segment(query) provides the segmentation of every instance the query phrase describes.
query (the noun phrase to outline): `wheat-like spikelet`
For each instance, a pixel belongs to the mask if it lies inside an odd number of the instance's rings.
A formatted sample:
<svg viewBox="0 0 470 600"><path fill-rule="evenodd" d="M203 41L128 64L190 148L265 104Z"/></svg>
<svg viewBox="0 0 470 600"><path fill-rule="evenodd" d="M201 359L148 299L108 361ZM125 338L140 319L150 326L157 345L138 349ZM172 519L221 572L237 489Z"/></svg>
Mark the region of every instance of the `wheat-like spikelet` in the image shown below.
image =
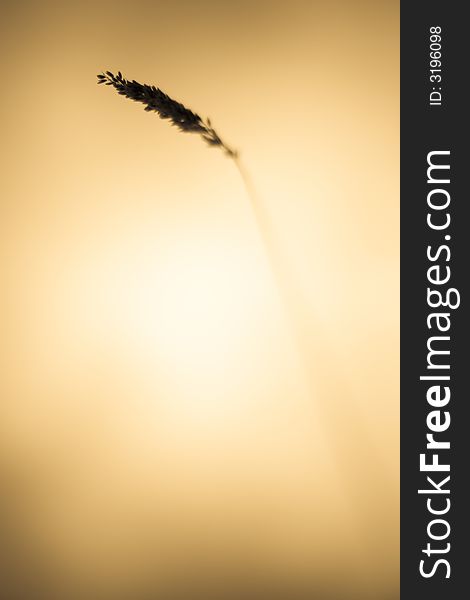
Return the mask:
<svg viewBox="0 0 470 600"><path fill-rule="evenodd" d="M158 88L132 80L126 80L119 71L115 76L110 70L98 75L98 84L112 85L119 94L137 102L145 104L145 112L155 112L163 119L167 119L181 131L200 134L205 141L212 146L219 146L231 158L237 158L237 152L225 144L213 128L209 119L203 120L200 116L173 99Z"/></svg>
<svg viewBox="0 0 470 600"><path fill-rule="evenodd" d="M125 80L120 72L116 75L107 71L98 76L98 83L114 86L119 94L145 105L145 110L157 112L162 119L167 119L181 131L200 134L207 143L213 146L218 146L232 159L238 170L253 210L253 214L281 301L284 306L287 319L292 329L293 339L303 366L306 380L312 395L316 393L318 386L316 379L317 373L307 359L312 352L312 345L305 324L311 322L312 318L309 310L304 304L301 294L297 293L296 286L285 260L278 247L278 242L271 220L258 195L248 172L237 153L225 144L214 130L209 119L204 120L198 115L170 97L155 86L143 85L134 80ZM356 413L346 404L342 411L348 410L348 418L352 424L351 431L359 434L363 449L361 455L374 458L374 446ZM342 449L350 446L341 444L337 449L339 467L347 485L351 486L355 483L351 475L349 455ZM336 364L336 357L329 349L328 338L321 337L321 328L317 326L316 341L321 351L318 355L322 363ZM337 417L335 411L337 404L323 403L323 411L328 423L336 423ZM336 374L338 389L343 389L346 397L349 392L347 380L340 370ZM378 475L384 472L379 460L375 459L374 466ZM354 443L355 438L350 438L350 444ZM382 484L389 483L385 479Z"/></svg>

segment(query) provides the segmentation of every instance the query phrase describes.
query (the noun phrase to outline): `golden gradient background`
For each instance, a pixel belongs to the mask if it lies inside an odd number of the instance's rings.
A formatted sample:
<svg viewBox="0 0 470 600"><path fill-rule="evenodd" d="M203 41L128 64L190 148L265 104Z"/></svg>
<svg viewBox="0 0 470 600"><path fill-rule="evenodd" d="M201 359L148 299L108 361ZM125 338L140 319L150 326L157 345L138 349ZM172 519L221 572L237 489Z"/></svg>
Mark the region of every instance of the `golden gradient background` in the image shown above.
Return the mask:
<svg viewBox="0 0 470 600"><path fill-rule="evenodd" d="M398 598L398 440L399 6L397 1L220 1L45 1L1 2L2 89L1 312L0 463L3 590L6 598L92 600L300 598L380 600ZM208 149L197 136L184 135L106 87L96 85L96 74L105 68L157 86L211 120L218 132L241 152L271 226L297 314L286 314L246 192L233 163L216 149Z"/></svg>

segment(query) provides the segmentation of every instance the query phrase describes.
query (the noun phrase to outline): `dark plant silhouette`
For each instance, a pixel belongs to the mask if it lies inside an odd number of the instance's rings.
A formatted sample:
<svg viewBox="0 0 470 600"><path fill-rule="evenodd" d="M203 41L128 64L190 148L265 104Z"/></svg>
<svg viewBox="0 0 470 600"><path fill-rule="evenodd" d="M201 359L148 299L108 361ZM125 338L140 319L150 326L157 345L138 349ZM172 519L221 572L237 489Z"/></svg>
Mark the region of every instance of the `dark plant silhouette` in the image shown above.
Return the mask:
<svg viewBox="0 0 470 600"><path fill-rule="evenodd" d="M163 119L167 119L181 131L200 134L206 143L212 146L219 146L230 158L236 158L238 153L223 142L212 126L210 119L203 120L200 116L173 99L157 87L125 79L119 71L115 76L110 70L98 75L98 84L112 85L119 94L137 102L143 103L147 112L156 112Z"/></svg>
<svg viewBox="0 0 470 600"><path fill-rule="evenodd" d="M109 70L97 76L99 84L113 85L119 94L146 105L144 110L157 112L162 119L167 119L181 131L200 134L209 145L218 146L232 159L240 174L251 205L260 236L264 246L281 301L284 306L287 319L291 326L294 341L312 394L316 393L318 385L316 378L318 373L305 358L315 352L317 364L335 365L334 374L338 393L328 398L330 402L322 404L324 417L331 423L336 423L338 413L347 414L353 434L347 445L341 444L336 448L342 472L347 483L353 490L356 483L353 473L350 468L350 448L354 448L354 452L373 468L377 478L384 485L389 485L389 481L383 479L381 461L376 455L374 443L354 411L348 408L348 403L337 404L336 398L348 397L350 393L346 376L338 370L336 357L329 348L329 341L321 332L321 323L317 323L315 334L316 347L322 351L314 350L307 325L312 319L310 313L297 289L291 271L279 247L278 239L273 229L270 217L257 193L247 169L243 165L238 153L225 144L213 129L209 118L204 121L201 117L167 95L155 86L143 85L134 80L130 81L124 79L121 73L114 75Z"/></svg>

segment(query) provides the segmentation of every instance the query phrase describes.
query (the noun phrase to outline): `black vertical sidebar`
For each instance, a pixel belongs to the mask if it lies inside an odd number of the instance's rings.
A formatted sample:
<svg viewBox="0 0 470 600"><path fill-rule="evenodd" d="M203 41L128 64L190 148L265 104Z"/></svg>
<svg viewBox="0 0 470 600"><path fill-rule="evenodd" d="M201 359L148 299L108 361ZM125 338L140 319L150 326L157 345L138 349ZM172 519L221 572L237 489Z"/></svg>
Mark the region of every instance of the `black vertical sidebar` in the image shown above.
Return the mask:
<svg viewBox="0 0 470 600"><path fill-rule="evenodd" d="M470 340L468 324L468 282L470 270L466 264L470 257L469 194L466 188L470 173L467 144L469 121L467 114L470 68L470 26L464 15L465 3L428 0L401 3L401 363L401 600L461 599L468 596L470 569L467 533L470 502L467 484L470 478L467 460L470 456L470 422L466 418L469 399L467 376L470 382ZM428 303L428 288L442 291L443 297L450 288L458 289L461 304L457 309L446 306L430 307ZM450 400L440 406L436 392L431 398L438 401L432 406L427 399L428 388L437 385L450 388ZM450 464L450 471L420 471L420 455L424 453L429 464L436 452L439 464ZM431 178L441 182L429 183L427 176L429 152L438 152L430 158L436 165L450 165L450 170L436 168L430 172ZM434 432L434 440L450 443L450 448L427 449L427 435ZM429 339L434 336L446 336L450 338L430 341L432 350L450 350L449 354L429 354ZM432 189L439 190L431 195L431 204L444 206L450 196L449 207L433 209L428 206L428 194ZM421 376L448 376L449 380L420 380ZM441 228L450 219L448 227L434 230L427 222L429 212L432 223ZM447 283L430 283L428 277L441 282L450 273ZM447 411L451 424L444 430ZM450 304L455 304L457 295L452 293ZM431 301L438 305L438 295L434 294ZM434 312L448 316L429 317ZM419 495L418 489L431 491ZM438 270L427 271L438 264ZM442 183L448 176L450 183Z"/></svg>

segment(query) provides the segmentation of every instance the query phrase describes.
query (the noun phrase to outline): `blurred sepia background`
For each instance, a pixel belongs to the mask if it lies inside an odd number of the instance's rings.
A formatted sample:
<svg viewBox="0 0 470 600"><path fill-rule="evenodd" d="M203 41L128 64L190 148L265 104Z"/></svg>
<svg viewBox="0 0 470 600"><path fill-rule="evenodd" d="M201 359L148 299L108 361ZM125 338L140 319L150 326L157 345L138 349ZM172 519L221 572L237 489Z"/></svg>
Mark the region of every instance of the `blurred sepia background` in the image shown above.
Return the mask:
<svg viewBox="0 0 470 600"><path fill-rule="evenodd" d="M190 0L38 1L1 1L2 120L0 244L1 294L0 522L2 598L81 600L166 600L280 598L284 600L389 599L398 597L398 233L399 9L397 1L295 0ZM289 284L290 308L286 310L243 183L232 161L194 136L182 133L95 80L105 68L157 86L211 120L219 133L239 151L251 175Z"/></svg>

